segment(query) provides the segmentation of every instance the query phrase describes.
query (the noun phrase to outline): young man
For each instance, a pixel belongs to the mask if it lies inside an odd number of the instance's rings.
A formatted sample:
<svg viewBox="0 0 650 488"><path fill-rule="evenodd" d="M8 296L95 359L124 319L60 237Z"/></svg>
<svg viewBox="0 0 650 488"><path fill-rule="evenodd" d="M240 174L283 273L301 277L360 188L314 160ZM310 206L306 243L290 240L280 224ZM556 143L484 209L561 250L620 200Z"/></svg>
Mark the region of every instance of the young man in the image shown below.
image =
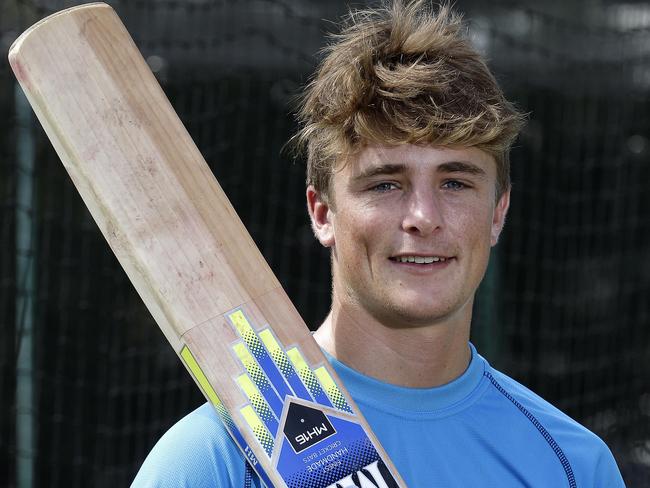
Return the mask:
<svg viewBox="0 0 650 488"><path fill-rule="evenodd" d="M385 8L357 13L327 51L323 63L305 94L300 113L302 128L296 139L308 149L307 205L315 234L322 245L330 248L333 280L331 311L315 335L409 487L616 487L624 485L611 453L600 439L509 377L492 369L469 342L473 297L486 269L491 247L497 243L508 211L510 190L508 152L524 121L504 96L489 71L465 36L461 20L445 6L434 12L423 2L397 2ZM174 426L160 441L142 466L133 486L244 487L252 475L211 408L206 404Z"/></svg>

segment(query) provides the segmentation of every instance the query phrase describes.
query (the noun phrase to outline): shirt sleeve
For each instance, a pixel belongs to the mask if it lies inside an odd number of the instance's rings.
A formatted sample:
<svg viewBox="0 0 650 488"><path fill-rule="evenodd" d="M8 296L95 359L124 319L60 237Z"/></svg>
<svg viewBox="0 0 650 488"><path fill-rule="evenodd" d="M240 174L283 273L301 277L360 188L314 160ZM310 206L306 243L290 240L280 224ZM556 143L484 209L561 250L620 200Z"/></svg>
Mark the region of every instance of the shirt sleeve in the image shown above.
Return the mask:
<svg viewBox="0 0 650 488"><path fill-rule="evenodd" d="M614 457L608 447L603 444L603 449L596 465L595 482L596 480L595 488L625 488L625 484Z"/></svg>
<svg viewBox="0 0 650 488"><path fill-rule="evenodd" d="M237 488L244 486L245 468L245 460L211 406L206 403L182 419L166 432L156 444L145 460L130 488L212 488L216 486L226 488L230 487Z"/></svg>

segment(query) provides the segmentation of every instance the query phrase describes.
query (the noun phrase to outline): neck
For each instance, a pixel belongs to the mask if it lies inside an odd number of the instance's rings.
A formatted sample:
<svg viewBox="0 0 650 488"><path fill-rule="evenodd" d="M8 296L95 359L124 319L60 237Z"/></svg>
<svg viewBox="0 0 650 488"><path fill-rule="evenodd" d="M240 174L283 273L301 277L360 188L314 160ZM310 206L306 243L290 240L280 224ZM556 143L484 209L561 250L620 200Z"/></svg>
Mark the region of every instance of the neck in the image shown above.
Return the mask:
<svg viewBox="0 0 650 488"><path fill-rule="evenodd" d="M468 344L472 305L471 301L453 317L446 318L430 325L406 328L396 327L380 322L365 311L353 306L346 306L334 297L331 311L314 336L320 346L337 359L363 374L394 385L417 388L428 388L444 385L461 376L468 366L471 354Z"/></svg>

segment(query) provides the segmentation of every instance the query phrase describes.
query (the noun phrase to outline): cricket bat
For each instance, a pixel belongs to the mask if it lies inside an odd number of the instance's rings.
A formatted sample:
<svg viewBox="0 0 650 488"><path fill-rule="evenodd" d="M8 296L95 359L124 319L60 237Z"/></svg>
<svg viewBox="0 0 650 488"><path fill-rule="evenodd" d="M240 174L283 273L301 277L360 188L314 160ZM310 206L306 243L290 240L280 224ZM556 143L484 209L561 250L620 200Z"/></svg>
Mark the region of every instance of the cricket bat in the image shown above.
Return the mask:
<svg viewBox="0 0 650 488"><path fill-rule="evenodd" d="M107 4L93 3L55 13L34 25L16 40L9 51L9 62L36 114L95 221L160 328L255 471L269 488L389 488L406 486L249 235L116 13Z"/></svg>

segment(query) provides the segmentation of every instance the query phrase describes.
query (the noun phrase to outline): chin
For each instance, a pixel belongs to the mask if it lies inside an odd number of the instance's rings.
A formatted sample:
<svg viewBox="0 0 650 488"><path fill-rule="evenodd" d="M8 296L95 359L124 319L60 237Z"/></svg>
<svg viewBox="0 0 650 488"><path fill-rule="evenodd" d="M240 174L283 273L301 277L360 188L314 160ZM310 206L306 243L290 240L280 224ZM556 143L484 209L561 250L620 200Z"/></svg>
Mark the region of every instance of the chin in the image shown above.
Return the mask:
<svg viewBox="0 0 650 488"><path fill-rule="evenodd" d="M444 321L452 315L452 307L439 306L437 307L422 307L422 301L411 304L399 303L401 304L389 303L383 304L383 313L378 314L381 321L387 326L391 328L413 328L429 326Z"/></svg>

